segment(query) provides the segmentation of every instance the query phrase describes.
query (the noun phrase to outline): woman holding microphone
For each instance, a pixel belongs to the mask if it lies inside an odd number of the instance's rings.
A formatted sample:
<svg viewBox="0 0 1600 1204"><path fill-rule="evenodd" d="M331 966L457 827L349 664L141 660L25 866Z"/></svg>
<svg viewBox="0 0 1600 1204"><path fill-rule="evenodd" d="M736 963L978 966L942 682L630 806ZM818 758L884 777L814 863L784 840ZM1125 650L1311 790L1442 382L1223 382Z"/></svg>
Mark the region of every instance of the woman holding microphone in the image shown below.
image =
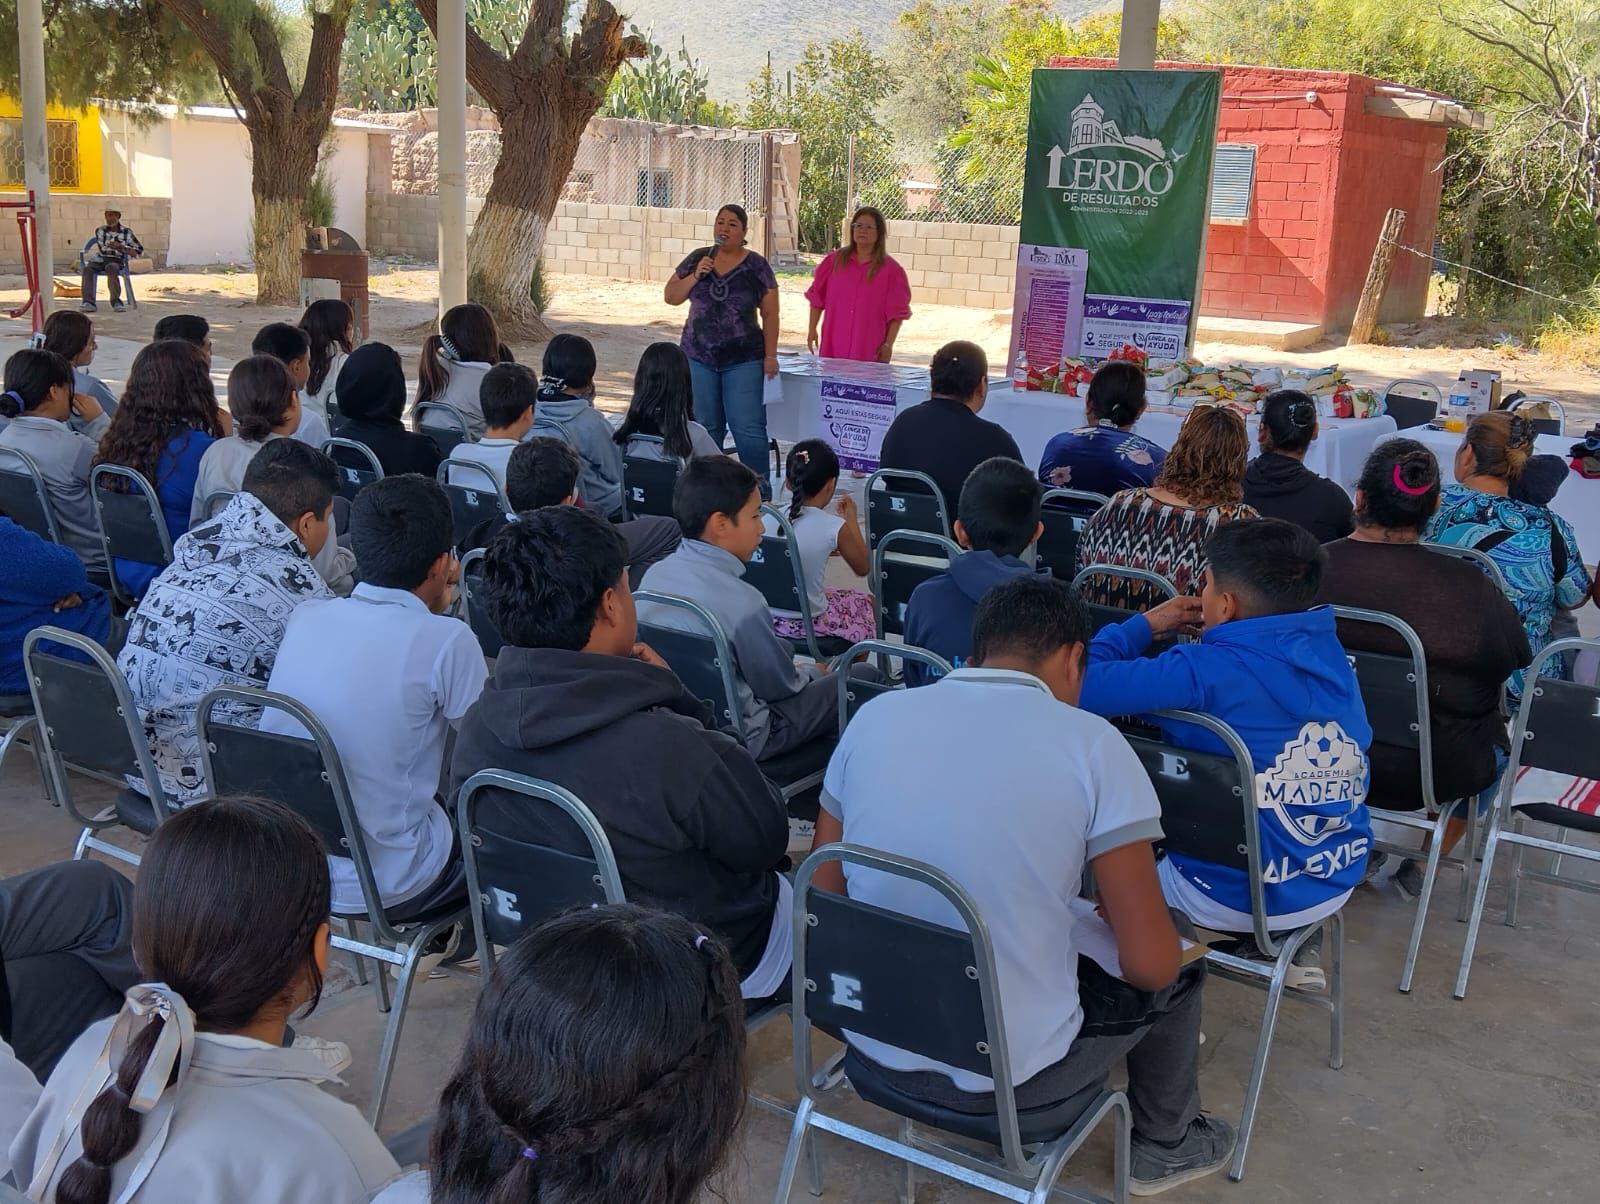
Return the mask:
<svg viewBox="0 0 1600 1204"><path fill-rule="evenodd" d="M778 375L776 352L779 326L777 280L767 260L745 246L748 222L744 208L731 203L719 209L714 226L714 246L698 249L683 261L665 287L664 298L669 305L691 304L680 343L691 364L695 413L719 447L731 427L739 459L761 478L763 497L770 497L770 470L762 378Z"/></svg>
<svg viewBox="0 0 1600 1204"><path fill-rule="evenodd" d="M812 353L818 351L818 325L822 323L820 354L824 357L888 363L892 357L895 340L903 321L911 317L909 281L903 268L886 253L888 226L880 210L862 206L851 219L849 243L819 262L806 297L811 306L807 344Z"/></svg>

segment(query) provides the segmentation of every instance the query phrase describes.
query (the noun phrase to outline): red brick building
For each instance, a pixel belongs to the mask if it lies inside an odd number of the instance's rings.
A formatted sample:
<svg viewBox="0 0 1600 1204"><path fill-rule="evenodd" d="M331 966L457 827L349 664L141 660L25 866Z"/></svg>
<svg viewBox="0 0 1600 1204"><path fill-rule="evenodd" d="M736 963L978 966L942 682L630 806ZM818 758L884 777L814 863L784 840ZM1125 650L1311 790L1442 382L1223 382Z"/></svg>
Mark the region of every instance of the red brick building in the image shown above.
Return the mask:
<svg viewBox="0 0 1600 1204"><path fill-rule="evenodd" d="M1207 316L1301 322L1333 330L1349 327L1386 212L1397 207L1407 213L1405 245L1430 252L1437 229L1446 138L1449 128L1482 128L1485 118L1448 99L1353 73L1225 66L1218 135L1219 164L1230 163L1234 216L1222 217L1214 186L1200 311ZM1425 311L1431 261L1402 252L1397 258L1381 318L1386 322L1420 318ZM1105 61L1057 58L1051 66L1115 66ZM1163 69L1209 69L1201 64L1161 63Z"/></svg>

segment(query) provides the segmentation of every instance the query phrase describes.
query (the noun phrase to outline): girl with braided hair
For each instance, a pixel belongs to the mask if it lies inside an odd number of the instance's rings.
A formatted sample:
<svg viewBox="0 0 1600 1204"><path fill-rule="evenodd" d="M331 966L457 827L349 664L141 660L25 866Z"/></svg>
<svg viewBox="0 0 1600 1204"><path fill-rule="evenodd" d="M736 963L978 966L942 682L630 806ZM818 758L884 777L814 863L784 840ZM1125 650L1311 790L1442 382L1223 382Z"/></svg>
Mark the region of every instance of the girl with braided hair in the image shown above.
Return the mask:
<svg viewBox="0 0 1600 1204"><path fill-rule="evenodd" d="M744 1014L737 973L726 948L681 917L626 904L570 911L541 925L506 952L480 999L459 1065L443 1091L431 1141L432 1183L421 1173L402 1180L376 1197L381 1204L688 1204L722 1163L744 1109Z"/></svg>
<svg viewBox="0 0 1600 1204"><path fill-rule="evenodd" d="M75 1204L249 1201L253 1204L358 1204L398 1174L398 1165L356 1110L320 1089L338 1077L311 1045L284 1046L290 1016L319 999L329 952L330 883L324 846L305 820L275 803L239 798L194 803L160 826L145 852L134 902L133 941L145 984L131 989L121 1014L90 1027L61 1059L11 1149L14 1176L31 1200Z"/></svg>

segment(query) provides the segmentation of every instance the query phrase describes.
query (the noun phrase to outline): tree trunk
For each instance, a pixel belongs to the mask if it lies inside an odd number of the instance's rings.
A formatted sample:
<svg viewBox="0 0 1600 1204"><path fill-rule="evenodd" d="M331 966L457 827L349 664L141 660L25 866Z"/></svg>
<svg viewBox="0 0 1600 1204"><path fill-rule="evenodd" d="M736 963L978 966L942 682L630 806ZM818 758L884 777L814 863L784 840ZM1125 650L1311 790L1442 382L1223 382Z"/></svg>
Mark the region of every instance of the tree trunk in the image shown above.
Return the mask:
<svg viewBox="0 0 1600 1204"><path fill-rule="evenodd" d="M314 174L321 131L297 120L293 114L261 115L251 123L252 189L254 204L254 258L258 281L257 301L262 304L296 304L299 297L300 253L304 246L303 206Z"/></svg>

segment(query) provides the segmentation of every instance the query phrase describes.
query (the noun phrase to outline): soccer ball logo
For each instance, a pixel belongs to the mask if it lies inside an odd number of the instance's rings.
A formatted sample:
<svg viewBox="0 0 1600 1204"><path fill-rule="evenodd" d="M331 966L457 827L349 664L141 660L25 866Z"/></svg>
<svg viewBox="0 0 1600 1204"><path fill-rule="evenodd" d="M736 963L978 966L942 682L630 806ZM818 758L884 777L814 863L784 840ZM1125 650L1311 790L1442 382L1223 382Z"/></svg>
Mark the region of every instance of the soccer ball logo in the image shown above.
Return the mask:
<svg viewBox="0 0 1600 1204"><path fill-rule="evenodd" d="M1320 770L1331 770L1338 762L1343 753L1343 733L1334 725L1318 725L1312 724L1302 734L1305 759L1313 767Z"/></svg>

